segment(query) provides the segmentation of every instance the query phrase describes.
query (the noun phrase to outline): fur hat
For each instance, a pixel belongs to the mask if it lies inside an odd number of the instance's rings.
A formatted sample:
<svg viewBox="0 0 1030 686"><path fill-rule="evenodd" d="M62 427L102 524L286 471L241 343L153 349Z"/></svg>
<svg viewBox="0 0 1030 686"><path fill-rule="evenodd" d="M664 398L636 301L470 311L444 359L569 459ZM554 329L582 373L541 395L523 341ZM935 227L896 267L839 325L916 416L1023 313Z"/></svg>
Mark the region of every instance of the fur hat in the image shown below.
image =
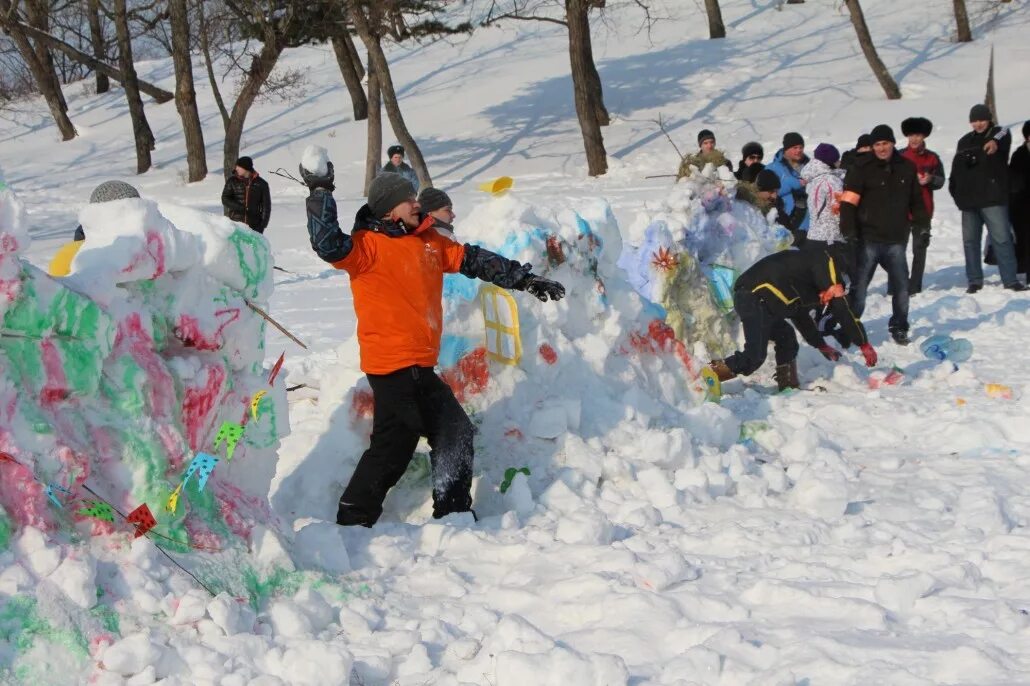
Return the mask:
<svg viewBox="0 0 1030 686"><path fill-rule="evenodd" d="M764 169L758 173L755 181L755 185L759 191L778 191L781 187L780 177L770 169Z"/></svg>
<svg viewBox="0 0 1030 686"><path fill-rule="evenodd" d="M933 129L933 125L931 121L922 117L912 117L904 120L901 125L901 131L904 136L908 136L914 134L921 134L925 137L929 137Z"/></svg>
<svg viewBox="0 0 1030 686"><path fill-rule="evenodd" d="M134 198L140 198L138 190L134 187L124 182L116 180L110 180L102 183L93 190L88 203L94 204L123 199Z"/></svg>
<svg viewBox="0 0 1030 686"><path fill-rule="evenodd" d="M375 217L380 218L384 217L391 212L394 208L415 195L415 190L411 183L400 174L389 172L382 172L371 182L368 194L368 205Z"/></svg>
<svg viewBox="0 0 1030 686"><path fill-rule="evenodd" d="M403 157L405 155L405 151L404 147L399 144L395 144L388 147L387 152L387 157L392 158L395 154L399 154Z"/></svg>

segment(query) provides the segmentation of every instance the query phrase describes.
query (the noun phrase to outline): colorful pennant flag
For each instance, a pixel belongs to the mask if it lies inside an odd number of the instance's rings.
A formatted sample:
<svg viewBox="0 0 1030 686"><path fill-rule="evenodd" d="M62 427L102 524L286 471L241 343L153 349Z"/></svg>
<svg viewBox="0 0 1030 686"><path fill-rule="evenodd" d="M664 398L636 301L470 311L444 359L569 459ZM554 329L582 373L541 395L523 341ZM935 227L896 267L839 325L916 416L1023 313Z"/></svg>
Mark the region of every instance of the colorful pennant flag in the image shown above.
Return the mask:
<svg viewBox="0 0 1030 686"><path fill-rule="evenodd" d="M253 397L251 401L250 406L253 418L256 421L258 418L258 407L263 397L267 394L267 390L259 390Z"/></svg>
<svg viewBox="0 0 1030 686"><path fill-rule="evenodd" d="M227 450L227 459L231 461L236 446L243 434L244 429L243 426L229 422L223 422L216 435L214 444L215 450L219 449L223 440L226 444Z"/></svg>
<svg viewBox="0 0 1030 686"><path fill-rule="evenodd" d="M55 490L70 496L73 494L69 490L57 484L46 484L46 493L49 499L56 504L59 508L63 508L63 503L56 497Z"/></svg>
<svg viewBox="0 0 1030 686"><path fill-rule="evenodd" d="M167 511L171 513L176 513L179 497L182 490L182 483L180 483L171 493L165 506Z"/></svg>
<svg viewBox="0 0 1030 686"><path fill-rule="evenodd" d="M201 453L196 454L188 467L182 482L183 486L187 483L194 473L198 473L198 492L203 490L210 475L218 462L218 458L206 453Z"/></svg>
<svg viewBox="0 0 1030 686"><path fill-rule="evenodd" d="M282 367L284 362L285 353L283 352L278 359L271 371L268 383L270 386L274 384L274 382Z"/></svg>
<svg viewBox="0 0 1030 686"><path fill-rule="evenodd" d="M99 501L88 501L88 506L78 511L77 514L88 516L113 523L114 521L114 512L112 507L107 503Z"/></svg>
<svg viewBox="0 0 1030 686"><path fill-rule="evenodd" d="M134 510L126 517L127 521L136 525L135 539L142 536L152 529L158 523L145 502Z"/></svg>

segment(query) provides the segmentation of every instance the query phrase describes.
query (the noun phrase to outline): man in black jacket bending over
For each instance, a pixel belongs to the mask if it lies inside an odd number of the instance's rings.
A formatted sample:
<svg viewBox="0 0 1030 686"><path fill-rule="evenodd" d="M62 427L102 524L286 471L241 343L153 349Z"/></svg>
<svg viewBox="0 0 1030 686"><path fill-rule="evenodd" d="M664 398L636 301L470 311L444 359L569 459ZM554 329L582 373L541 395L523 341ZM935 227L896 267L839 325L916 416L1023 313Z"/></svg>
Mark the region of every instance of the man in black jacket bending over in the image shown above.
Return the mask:
<svg viewBox="0 0 1030 686"><path fill-rule="evenodd" d="M982 104L972 107L969 117L972 131L959 140L953 162L949 186L949 190L962 214L963 237L967 283L967 293L975 293L983 287L983 272L981 262L981 244L983 228L986 224L1004 287L1018 292L1027 289L1017 277L1017 265L1008 212L1008 160L1012 137L1009 131L993 124L993 118L988 107Z"/></svg>
<svg viewBox="0 0 1030 686"><path fill-rule="evenodd" d="M841 230L850 243L857 243L855 279L850 294L853 309L858 317L863 315L868 287L878 265L887 272L889 289L892 294L892 315L889 321L889 332L896 343L908 345L909 275L907 260L907 245L912 225L929 233L930 219L923 199L915 165L902 157L895 149L895 139L892 129L886 125L878 125L871 133L873 154L859 161L846 174L841 201Z"/></svg>

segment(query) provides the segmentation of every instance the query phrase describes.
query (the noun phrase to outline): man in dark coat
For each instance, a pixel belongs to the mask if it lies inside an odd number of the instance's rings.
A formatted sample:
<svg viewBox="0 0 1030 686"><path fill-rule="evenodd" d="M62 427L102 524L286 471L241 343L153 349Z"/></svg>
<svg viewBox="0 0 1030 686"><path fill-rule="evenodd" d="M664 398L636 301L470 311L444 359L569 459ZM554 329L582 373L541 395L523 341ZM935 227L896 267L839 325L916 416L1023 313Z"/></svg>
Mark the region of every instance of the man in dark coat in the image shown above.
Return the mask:
<svg viewBox="0 0 1030 686"><path fill-rule="evenodd" d="M1010 217L1016 240L1017 272L1027 273L1030 268L1030 121L1026 121L1022 128L1023 143L1012 156L1009 166L1010 204Z"/></svg>
<svg viewBox="0 0 1030 686"><path fill-rule="evenodd" d="M234 221L242 222L259 233L263 233L269 222L271 210L271 203L269 186L255 171L252 159L246 155L237 160L233 174L226 182L222 195L222 202L225 215Z"/></svg>
<svg viewBox="0 0 1030 686"><path fill-rule="evenodd" d="M734 308L740 319L745 338L744 349L722 360L714 360L709 364L721 382L739 375L748 376L761 367L767 356L768 342L774 342L776 365L775 377L780 391L799 386L796 363L799 347L794 329L787 321L791 321L808 344L816 348L830 361L839 360L840 352L826 343L811 315L812 311L826 306L846 334L839 339L859 346L868 366L874 366L877 361L876 352L869 343L863 325L848 303L844 288L845 259L839 247L776 252L760 260L738 277L734 286Z"/></svg>
<svg viewBox="0 0 1030 686"><path fill-rule="evenodd" d="M765 167L762 161L764 157L764 150L760 143L754 142L749 142L742 147L742 157L735 175L738 180L745 182L754 182L757 176Z"/></svg>
<svg viewBox="0 0 1030 686"><path fill-rule="evenodd" d="M908 343L909 275L906 257L908 237L913 225L920 232L928 230L929 220L914 165L897 153L893 130L888 125L878 125L871 133L874 154L858 162L846 175L841 200L841 230L849 242L857 242L856 269L851 295L853 307L859 318L864 311L867 289L877 267L882 266L888 275L889 287L892 293L892 315L889 322L889 330L895 342L904 346Z"/></svg>
<svg viewBox="0 0 1030 686"><path fill-rule="evenodd" d="M945 179L943 165L938 155L926 147L925 140L932 133L933 124L926 118L916 117L905 119L902 123L902 134L908 138L908 146L900 151L900 155L915 165L924 203L931 221L934 213L934 205L933 192L944 187ZM921 292L927 251L931 235L931 227L929 223L924 227L926 231L917 231L917 226L913 224L912 242L913 254L909 282L910 295Z"/></svg>
<svg viewBox="0 0 1030 686"><path fill-rule="evenodd" d="M872 154L872 145L871 138L869 134L860 135L854 148L843 153L840 164L840 168L846 171L852 167L859 161Z"/></svg>
<svg viewBox="0 0 1030 686"><path fill-rule="evenodd" d="M971 109L969 117L972 131L959 139L953 162L949 184L949 190L962 214L963 239L968 293L975 293L982 289L984 276L981 261L981 244L984 225L986 225L1004 287L1009 290L1022 291L1027 289L1018 279L1016 258L1011 232L1009 213L1008 160L1012 139L1009 131L993 124L992 114L986 105L976 105Z"/></svg>

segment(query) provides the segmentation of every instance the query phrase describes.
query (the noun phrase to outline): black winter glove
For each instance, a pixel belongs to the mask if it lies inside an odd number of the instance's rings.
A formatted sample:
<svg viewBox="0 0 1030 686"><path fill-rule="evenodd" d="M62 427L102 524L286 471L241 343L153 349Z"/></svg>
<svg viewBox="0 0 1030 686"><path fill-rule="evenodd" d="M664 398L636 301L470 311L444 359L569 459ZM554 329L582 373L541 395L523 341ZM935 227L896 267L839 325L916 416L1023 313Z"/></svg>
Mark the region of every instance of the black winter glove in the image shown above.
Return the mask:
<svg viewBox="0 0 1030 686"><path fill-rule="evenodd" d="M929 246L931 237L931 230L929 226L924 226L922 227L916 226L913 231L914 235L914 245L925 248Z"/></svg>
<svg viewBox="0 0 1030 686"><path fill-rule="evenodd" d="M532 274L528 274L520 285L520 289L528 292L543 302L547 302L549 297L551 301L557 301L561 299L565 296L565 288L561 283L547 279Z"/></svg>

